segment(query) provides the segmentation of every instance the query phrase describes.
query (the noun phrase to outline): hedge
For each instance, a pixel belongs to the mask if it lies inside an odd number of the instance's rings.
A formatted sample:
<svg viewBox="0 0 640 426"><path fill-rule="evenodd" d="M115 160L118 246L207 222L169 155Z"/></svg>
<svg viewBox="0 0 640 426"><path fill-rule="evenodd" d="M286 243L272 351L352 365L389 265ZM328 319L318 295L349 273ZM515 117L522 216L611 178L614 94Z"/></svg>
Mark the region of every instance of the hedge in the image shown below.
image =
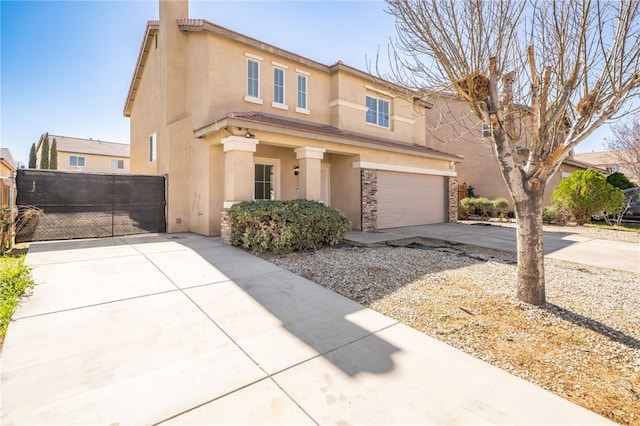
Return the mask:
<svg viewBox="0 0 640 426"><path fill-rule="evenodd" d="M228 211L228 216L231 228L230 237L230 243L255 253L270 252L283 254L293 252L320 248L323 244L336 245L343 240L345 232L351 228L351 224L344 214L319 202L299 199L301 200L273 201L269 200L261 201L243 202L233 205Z"/></svg>

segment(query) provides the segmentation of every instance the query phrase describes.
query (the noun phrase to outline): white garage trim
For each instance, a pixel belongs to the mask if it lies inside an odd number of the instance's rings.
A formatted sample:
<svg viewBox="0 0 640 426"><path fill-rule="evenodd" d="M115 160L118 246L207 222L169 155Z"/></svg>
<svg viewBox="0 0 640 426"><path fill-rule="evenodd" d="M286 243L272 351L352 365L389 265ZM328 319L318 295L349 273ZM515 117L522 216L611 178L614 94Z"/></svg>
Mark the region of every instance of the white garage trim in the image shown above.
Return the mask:
<svg viewBox="0 0 640 426"><path fill-rule="evenodd" d="M454 177L458 175L456 171L441 170L422 168L418 167L404 166L380 163L357 161L352 163L352 168L372 169L384 171L391 171L407 173L442 176L449 176Z"/></svg>

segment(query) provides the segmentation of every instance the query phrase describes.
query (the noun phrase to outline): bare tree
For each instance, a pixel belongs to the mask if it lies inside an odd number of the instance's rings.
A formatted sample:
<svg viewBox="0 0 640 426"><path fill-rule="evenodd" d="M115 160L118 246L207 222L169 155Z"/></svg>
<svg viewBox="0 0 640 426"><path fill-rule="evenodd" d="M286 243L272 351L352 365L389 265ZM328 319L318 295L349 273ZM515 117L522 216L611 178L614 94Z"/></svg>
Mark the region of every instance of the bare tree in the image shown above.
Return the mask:
<svg viewBox="0 0 640 426"><path fill-rule="evenodd" d="M612 138L606 140L608 149L613 151L614 156L621 166L634 174L628 177L637 181L640 180L640 114L637 114L613 126L612 127Z"/></svg>
<svg viewBox="0 0 640 426"><path fill-rule="evenodd" d="M544 185L574 148L607 120L624 113L631 97L638 96L640 87L640 0L599 1L595 0L536 1L508 0L387 0L388 10L396 19L397 35L393 40L390 55L393 71L384 77L411 89L432 95L436 92L452 94L464 100L479 119L490 126L493 151L514 203L517 220L517 295L520 300L533 304L545 304L542 226ZM524 121L528 129L527 133L517 130ZM527 157L518 156L519 148Z"/></svg>

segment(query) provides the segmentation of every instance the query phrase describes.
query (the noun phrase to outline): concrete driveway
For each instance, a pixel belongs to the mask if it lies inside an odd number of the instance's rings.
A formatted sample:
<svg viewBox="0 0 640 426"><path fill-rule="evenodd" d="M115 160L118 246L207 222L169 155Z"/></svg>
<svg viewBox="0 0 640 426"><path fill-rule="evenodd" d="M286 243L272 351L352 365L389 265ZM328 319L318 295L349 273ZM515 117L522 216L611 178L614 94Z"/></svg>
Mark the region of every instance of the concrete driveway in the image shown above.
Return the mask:
<svg viewBox="0 0 640 426"><path fill-rule="evenodd" d="M439 224L389 229L374 233L365 233L358 231L349 231L346 235L346 239L363 244L374 244L401 239L415 237L422 237L455 242L507 251L516 253L516 232L515 228L482 223L474 224ZM640 244L618 242L588 238L575 233L567 232L544 232L544 257L640 274Z"/></svg>
<svg viewBox="0 0 640 426"><path fill-rule="evenodd" d="M1 356L1 421L2 425L87 424L557 424L601 424L609 421L535 386L289 272L213 238L182 234L32 244L27 258L37 282L34 294L21 305L10 325Z"/></svg>

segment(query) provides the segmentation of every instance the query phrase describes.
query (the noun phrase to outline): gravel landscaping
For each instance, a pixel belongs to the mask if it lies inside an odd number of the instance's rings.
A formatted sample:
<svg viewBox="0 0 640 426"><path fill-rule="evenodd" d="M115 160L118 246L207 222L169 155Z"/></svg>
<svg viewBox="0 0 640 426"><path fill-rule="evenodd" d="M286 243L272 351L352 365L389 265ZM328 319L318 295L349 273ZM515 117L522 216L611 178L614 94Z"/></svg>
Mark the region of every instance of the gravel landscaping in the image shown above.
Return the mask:
<svg viewBox="0 0 640 426"><path fill-rule="evenodd" d="M428 239L408 239L377 247L366 248L347 245L285 256L266 256L270 261L377 311L385 314L621 424L640 424L640 275L616 271L550 259L546 259L547 305L536 307L515 300L515 254L500 251ZM640 243L640 234L579 227L545 227L545 231L574 232L593 238Z"/></svg>

